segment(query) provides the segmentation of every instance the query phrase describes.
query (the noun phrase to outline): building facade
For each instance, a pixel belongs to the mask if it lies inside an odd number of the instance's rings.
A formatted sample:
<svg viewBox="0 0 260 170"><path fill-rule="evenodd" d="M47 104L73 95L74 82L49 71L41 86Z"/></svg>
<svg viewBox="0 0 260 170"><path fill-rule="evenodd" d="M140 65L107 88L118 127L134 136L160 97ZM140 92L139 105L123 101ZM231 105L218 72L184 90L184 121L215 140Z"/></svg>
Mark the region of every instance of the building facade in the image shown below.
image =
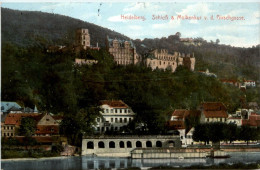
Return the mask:
<svg viewBox="0 0 260 170"><path fill-rule="evenodd" d="M167 123L167 125L168 129L173 130L177 130L179 133L180 139L182 146L183 147L187 147L187 145L189 145L193 144L192 133L193 135L194 128L192 127L186 127L185 123L185 119L191 117L197 117L199 121L200 111L198 110L191 110L179 109L175 109L171 114L170 120ZM192 131L190 130L193 129Z"/></svg>
<svg viewBox="0 0 260 170"><path fill-rule="evenodd" d="M126 125L134 119L135 114L130 107L121 100L104 100L100 101L101 105L102 106L100 106L102 110L101 113L102 116L97 118L96 119L97 124L95 128L98 133L103 133L107 131L120 131L122 127Z"/></svg>
<svg viewBox="0 0 260 170"><path fill-rule="evenodd" d="M170 54L167 49L163 49L159 50L157 49L152 51L147 54L147 57L144 62L147 67L151 67L153 69L151 70L157 69L161 69L165 70L168 69L172 71L173 72L175 71L177 67L182 65L186 67L192 71L194 71L195 65L195 58L193 53L192 57L190 54L187 54L187 55L176 52L174 54Z"/></svg>
<svg viewBox="0 0 260 170"><path fill-rule="evenodd" d="M9 113L6 118L4 122L1 127L1 136L4 137L10 137L17 136L20 134L18 133L22 118L29 117L35 120L36 125L35 134L34 132L33 136L47 136L58 135L59 133L59 124L50 114L28 113Z"/></svg>
<svg viewBox="0 0 260 170"><path fill-rule="evenodd" d="M219 122L223 122L224 124L227 120L228 116L227 109L224 105L223 103L217 102L205 102L200 105L201 114L200 121L202 123Z"/></svg>
<svg viewBox="0 0 260 170"><path fill-rule="evenodd" d="M80 28L82 29L78 29L76 30L76 34L75 45L77 46L81 46L85 49L88 49L86 48L90 47L90 35L88 29L86 29Z"/></svg>
<svg viewBox="0 0 260 170"><path fill-rule="evenodd" d="M108 37L107 36L106 43L106 47L109 52L113 57L114 62L119 65L124 65L137 64L139 61L139 57L136 51L136 49L132 41L123 40L115 39L111 39Z"/></svg>

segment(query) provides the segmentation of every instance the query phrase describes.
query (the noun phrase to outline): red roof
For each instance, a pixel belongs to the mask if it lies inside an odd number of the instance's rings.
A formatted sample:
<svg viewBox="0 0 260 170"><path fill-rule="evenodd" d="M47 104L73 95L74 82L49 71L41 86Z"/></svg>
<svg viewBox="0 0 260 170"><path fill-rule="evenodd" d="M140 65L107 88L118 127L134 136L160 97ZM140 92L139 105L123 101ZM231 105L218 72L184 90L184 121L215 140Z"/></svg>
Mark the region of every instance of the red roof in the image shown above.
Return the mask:
<svg viewBox="0 0 260 170"><path fill-rule="evenodd" d="M260 115L259 115L255 113L256 114L252 114L248 117L250 118L246 120L242 120L242 125L247 125L256 127L260 127Z"/></svg>
<svg viewBox="0 0 260 170"><path fill-rule="evenodd" d="M43 114L33 113L9 113L5 119L5 124L8 125L15 125L19 126L21 122L21 119L24 117L31 117L37 121L41 119L42 115Z"/></svg>
<svg viewBox="0 0 260 170"><path fill-rule="evenodd" d="M110 107L117 108L128 108L130 107L121 100L103 100L99 102L103 105L109 105Z"/></svg>
<svg viewBox="0 0 260 170"><path fill-rule="evenodd" d="M59 126L57 125L37 125L36 135L37 134L59 134Z"/></svg>
<svg viewBox="0 0 260 170"><path fill-rule="evenodd" d="M189 115L198 116L200 116L200 111L198 110L188 110L180 109L176 109L172 114L172 116L175 116L179 118L185 118Z"/></svg>

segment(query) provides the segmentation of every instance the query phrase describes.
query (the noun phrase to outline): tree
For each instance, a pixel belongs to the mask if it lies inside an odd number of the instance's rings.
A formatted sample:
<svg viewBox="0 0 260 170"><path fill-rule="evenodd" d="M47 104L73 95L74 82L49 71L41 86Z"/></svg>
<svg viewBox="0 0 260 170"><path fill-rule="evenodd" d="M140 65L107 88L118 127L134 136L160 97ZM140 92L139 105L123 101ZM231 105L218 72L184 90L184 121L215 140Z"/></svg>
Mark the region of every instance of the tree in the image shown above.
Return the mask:
<svg viewBox="0 0 260 170"><path fill-rule="evenodd" d="M199 125L195 126L195 129L192 137L194 141L204 141L204 142L206 146L207 142L209 142L210 131L209 126L208 124L197 124Z"/></svg>
<svg viewBox="0 0 260 170"><path fill-rule="evenodd" d="M88 107L90 108L81 109L75 114L69 114L65 115L65 117L62 121L60 127L60 133L68 137L70 143L71 143L74 145L80 146L81 145L82 137L85 135L91 135L94 133L94 129L93 128L95 124L95 118L100 115L99 113L100 109L97 107Z"/></svg>
<svg viewBox="0 0 260 170"><path fill-rule="evenodd" d="M237 137L241 140L243 140L247 142L247 146L249 142L251 140L257 140L258 138L258 132L256 128L253 128L249 126L245 125L244 125L240 127L239 130L239 137Z"/></svg>
<svg viewBox="0 0 260 170"><path fill-rule="evenodd" d="M23 117L21 120L21 124L19 130L19 134L22 136L31 137L34 133L35 135L36 128L36 124L35 120L31 117Z"/></svg>

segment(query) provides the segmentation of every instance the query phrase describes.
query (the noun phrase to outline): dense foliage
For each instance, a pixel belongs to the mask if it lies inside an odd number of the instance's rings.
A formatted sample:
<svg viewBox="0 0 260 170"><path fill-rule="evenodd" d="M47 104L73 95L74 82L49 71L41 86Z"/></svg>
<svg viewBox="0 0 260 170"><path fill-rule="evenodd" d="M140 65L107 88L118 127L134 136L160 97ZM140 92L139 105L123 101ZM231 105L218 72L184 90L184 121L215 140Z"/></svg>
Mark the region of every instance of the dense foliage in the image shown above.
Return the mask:
<svg viewBox="0 0 260 170"><path fill-rule="evenodd" d="M253 128L248 126L244 126L238 127L234 124L229 124L217 122L215 123L210 123L200 124L196 126L195 125L195 130L193 134L193 140L198 141L203 141L206 143L205 144L210 141L214 143L216 143L222 141L227 141L231 142L237 140L242 140L247 142L247 143L251 140L259 140L260 138L260 129Z"/></svg>
<svg viewBox="0 0 260 170"><path fill-rule="evenodd" d="M75 141L84 134L93 134L92 127L95 117L99 115L98 102L105 99L120 99L132 107L133 111L137 113L135 121L125 130L131 133L136 133L135 130L141 123L144 127L140 130L150 134L164 133L165 129L164 126L168 116L167 114L174 109L196 109L199 104L204 101L217 101L222 102L226 105L230 112L236 110L240 105L240 97L243 93L236 88L230 87L222 84L217 78L204 76L198 73L189 71L185 68L179 67L175 73L168 71L156 70L152 71L151 69L141 65L118 66L114 64L112 58L108 52L102 49L99 51L91 50L83 51L77 54L69 50L65 52L47 53L45 49L37 47L25 48L18 47L12 44L4 43L2 51L2 63L4 63L2 69L2 100L13 101L18 101L21 105L33 107L36 104L39 110L51 112L55 114L61 114L65 116L64 120L61 127L63 133L71 136L71 141ZM75 57L88 58L92 58L98 60L98 64L78 66L74 64ZM190 120L191 124L195 120Z"/></svg>

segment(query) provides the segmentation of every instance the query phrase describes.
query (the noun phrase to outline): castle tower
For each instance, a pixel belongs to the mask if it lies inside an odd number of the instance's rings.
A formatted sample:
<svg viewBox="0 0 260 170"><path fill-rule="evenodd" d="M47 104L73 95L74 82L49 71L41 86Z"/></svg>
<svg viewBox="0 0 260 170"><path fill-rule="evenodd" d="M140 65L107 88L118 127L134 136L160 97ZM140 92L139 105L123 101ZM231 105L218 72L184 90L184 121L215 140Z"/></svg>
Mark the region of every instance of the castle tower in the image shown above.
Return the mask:
<svg viewBox="0 0 260 170"><path fill-rule="evenodd" d="M76 32L76 40L75 44L79 46L81 46L85 49L88 47L90 47L90 36L88 30L89 29L77 29Z"/></svg>

